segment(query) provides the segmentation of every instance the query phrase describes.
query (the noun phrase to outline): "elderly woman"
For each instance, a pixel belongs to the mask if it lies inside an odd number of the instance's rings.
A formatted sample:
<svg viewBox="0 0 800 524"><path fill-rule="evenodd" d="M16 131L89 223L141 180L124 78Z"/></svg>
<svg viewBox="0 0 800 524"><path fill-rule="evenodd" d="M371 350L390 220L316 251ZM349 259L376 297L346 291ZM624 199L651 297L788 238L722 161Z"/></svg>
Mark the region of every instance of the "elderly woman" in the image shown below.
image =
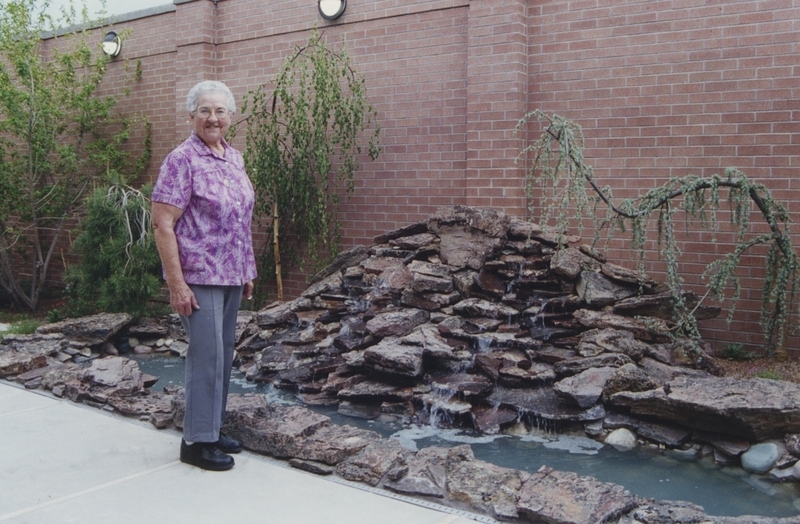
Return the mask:
<svg viewBox="0 0 800 524"><path fill-rule="evenodd" d="M181 461L207 470L224 471L234 466L234 459L227 454L241 452L240 442L219 433L224 419L234 350L237 313L242 298L251 299L256 272L250 227L254 200L253 188L245 172L241 153L227 144L224 137L236 107L231 90L222 82L202 81L189 90L187 105L192 131L191 135L165 158L152 194L152 214L156 242L170 296L170 306L179 314L189 339L185 376L185 409L183 435L180 452Z"/></svg>

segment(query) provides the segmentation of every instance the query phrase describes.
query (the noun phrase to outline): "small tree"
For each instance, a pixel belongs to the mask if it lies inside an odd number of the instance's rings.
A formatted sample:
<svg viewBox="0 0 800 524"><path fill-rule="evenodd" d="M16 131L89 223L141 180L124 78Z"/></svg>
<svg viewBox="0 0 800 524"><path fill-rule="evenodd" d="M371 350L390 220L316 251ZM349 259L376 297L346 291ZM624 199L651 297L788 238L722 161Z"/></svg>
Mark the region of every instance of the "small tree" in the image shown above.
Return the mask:
<svg viewBox="0 0 800 524"><path fill-rule="evenodd" d="M149 194L151 187L140 191L119 182L106 188L98 188L87 199L85 216L81 223L80 232L73 245L73 250L79 257L79 263L69 267L65 280L68 284L68 316L75 316L93 313L99 310L111 312L127 312L136 317L145 316L151 299L160 293L161 285L161 266L151 225Z"/></svg>
<svg viewBox="0 0 800 524"><path fill-rule="evenodd" d="M97 49L93 52L88 43L88 31L77 31L62 37L53 37L53 44L46 53L42 35L45 30L55 31L50 17L37 13L33 0L8 0L0 12L0 285L17 308L36 309L52 262L69 223L80 209L86 191L106 173L130 176L143 168L149 156L148 148L134 161L124 147L136 119L120 117L114 114L115 100L111 97L99 97L96 93L103 80L109 58ZM73 25L73 20L67 18L62 21L64 25Z"/></svg>
<svg viewBox="0 0 800 524"><path fill-rule="evenodd" d="M345 49L335 51L328 47L316 29L306 46L298 49L287 59L272 88L263 85L248 93L242 111L248 112L245 160L247 170L258 195L255 212L262 227L272 221L268 242L258 253L259 271L263 275L275 272L278 282L278 294L282 300L280 241L291 264L311 264L315 270L338 254L341 227L336 215L341 194L351 194L354 189L354 174L359 165L358 158L362 150L362 132L372 126L372 131L366 139L369 156L374 160L379 155L379 127L375 121L376 112L366 99L365 81L352 67Z"/></svg>
<svg viewBox="0 0 800 524"><path fill-rule="evenodd" d="M671 290L675 313L673 335L687 337L695 350L701 335L693 312L700 304L689 310L681 290L684 282L679 272L679 249L675 234L675 217L680 212L699 220L703 229L718 230L716 213L720 206L720 190L727 190L736 243L731 252L708 265L703 276L708 280L706 296L722 301L728 289L733 289L728 319L730 324L739 296L740 284L735 272L743 253L757 245L767 244L766 270L762 298L761 323L768 348L781 347L788 333L795 304L795 292L800 289L800 265L789 236L789 214L783 206L774 200L766 187L747 178L743 172L729 168L723 176L700 177L692 175L674 179L636 199L626 199L614 205L610 187L600 187L594 178L592 167L585 162L583 133L579 125L556 115L549 116L538 110L524 116L517 125L518 131L533 119L545 122L546 128L540 138L522 150L520 159L532 154L533 161L528 171L526 188L531 216L535 195L543 199L542 223L554 219L557 231L564 232L587 216L595 221L595 242L605 228L608 239L618 230L630 232L633 250L637 253L639 271L643 276L646 257L647 226L655 215L657 222L659 253L666 265L667 284ZM751 202L755 205L769 229L765 234L750 234Z"/></svg>

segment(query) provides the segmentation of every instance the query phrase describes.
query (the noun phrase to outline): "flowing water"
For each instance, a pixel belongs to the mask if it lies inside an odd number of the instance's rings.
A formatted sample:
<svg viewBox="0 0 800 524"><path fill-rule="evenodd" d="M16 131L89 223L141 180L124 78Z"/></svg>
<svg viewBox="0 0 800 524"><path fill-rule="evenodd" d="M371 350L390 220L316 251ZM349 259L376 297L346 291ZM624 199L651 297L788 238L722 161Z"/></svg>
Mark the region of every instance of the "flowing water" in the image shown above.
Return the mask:
<svg viewBox="0 0 800 524"><path fill-rule="evenodd" d="M540 432L518 436L502 435L486 436L465 430L415 426L395 415L381 415L377 419L367 420L341 415L333 408L311 407L316 411L330 416L336 424L347 424L373 430L385 437L398 438L407 448L416 449L432 446L449 447L466 443L471 445L476 458L502 466L533 473L544 465L563 471L569 471L621 485L638 496L666 500L682 500L701 505L709 515L725 516L756 515L783 517L800 515L800 490L797 483L770 483L739 468L721 467L708 458L697 460L685 460L678 455L652 448L641 447L628 451L620 451L581 435ZM171 356L136 356L142 372L160 377L157 388L167 385L182 385L184 381L184 360ZM274 402L300 404L293 395L262 385L249 384L240 373L234 371L230 389L232 393L264 393Z"/></svg>

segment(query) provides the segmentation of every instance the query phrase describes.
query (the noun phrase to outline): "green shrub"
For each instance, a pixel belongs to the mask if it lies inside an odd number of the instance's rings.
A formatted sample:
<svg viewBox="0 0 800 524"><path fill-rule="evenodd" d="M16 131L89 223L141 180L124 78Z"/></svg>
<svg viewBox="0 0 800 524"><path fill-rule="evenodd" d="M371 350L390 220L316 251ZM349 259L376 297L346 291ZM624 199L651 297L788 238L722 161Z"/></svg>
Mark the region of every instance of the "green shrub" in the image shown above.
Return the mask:
<svg viewBox="0 0 800 524"><path fill-rule="evenodd" d="M730 343L722 350L721 355L724 358L731 360L746 360L752 358L752 355L744 351L744 346L739 343Z"/></svg>
<svg viewBox="0 0 800 524"><path fill-rule="evenodd" d="M768 369L766 370L762 370L756 371L753 375L754 377L759 378L775 380L784 380L784 377L777 371Z"/></svg>
<svg viewBox="0 0 800 524"><path fill-rule="evenodd" d="M2 332L2 334L31 334L35 332L38 327L43 323L40 320L24 318L11 323L8 329Z"/></svg>
<svg viewBox="0 0 800 524"><path fill-rule="evenodd" d="M99 310L107 312L126 312L136 317L144 316L148 308L148 302L160 292L160 263L151 227L148 195L150 188L139 191L122 184L113 184L107 188L95 190L86 201L86 215L80 226L80 232L73 246L73 251L79 256L79 263L68 268L65 276L68 300L65 315L70 316L85 315Z"/></svg>

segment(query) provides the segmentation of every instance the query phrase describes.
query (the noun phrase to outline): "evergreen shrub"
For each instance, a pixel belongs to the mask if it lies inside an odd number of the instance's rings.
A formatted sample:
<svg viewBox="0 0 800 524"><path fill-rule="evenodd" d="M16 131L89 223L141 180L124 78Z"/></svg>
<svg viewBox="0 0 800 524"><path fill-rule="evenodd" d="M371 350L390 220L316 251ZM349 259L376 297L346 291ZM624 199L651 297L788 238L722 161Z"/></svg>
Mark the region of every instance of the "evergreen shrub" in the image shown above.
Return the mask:
<svg viewBox="0 0 800 524"><path fill-rule="evenodd" d="M70 316L83 315L98 311L111 312L126 312L136 317L144 316L148 311L150 301L159 294L161 286L160 275L160 263L151 226L149 195L152 188L147 187L140 191L121 184L113 184L108 187L95 190L86 200L86 214L80 225L80 232L73 246L73 251L79 258L79 262L69 267L65 275L68 299L66 313Z"/></svg>

